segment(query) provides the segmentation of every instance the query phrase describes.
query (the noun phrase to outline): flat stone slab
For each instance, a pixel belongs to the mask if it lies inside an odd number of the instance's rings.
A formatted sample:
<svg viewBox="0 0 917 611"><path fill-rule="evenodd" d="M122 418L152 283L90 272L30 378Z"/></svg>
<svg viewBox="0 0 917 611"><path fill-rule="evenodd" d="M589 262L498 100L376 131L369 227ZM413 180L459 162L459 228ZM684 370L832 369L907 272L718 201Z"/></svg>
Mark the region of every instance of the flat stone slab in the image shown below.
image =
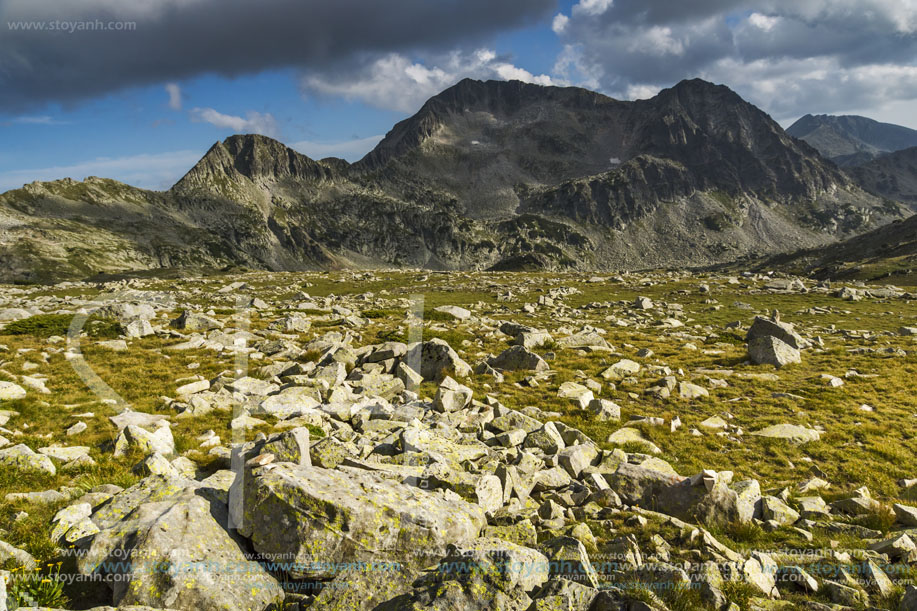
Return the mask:
<svg viewBox="0 0 917 611"><path fill-rule="evenodd" d="M778 439L783 439L791 443L798 444L806 443L820 440L820 432L816 430L797 425L789 424L777 424L749 434L762 437Z"/></svg>

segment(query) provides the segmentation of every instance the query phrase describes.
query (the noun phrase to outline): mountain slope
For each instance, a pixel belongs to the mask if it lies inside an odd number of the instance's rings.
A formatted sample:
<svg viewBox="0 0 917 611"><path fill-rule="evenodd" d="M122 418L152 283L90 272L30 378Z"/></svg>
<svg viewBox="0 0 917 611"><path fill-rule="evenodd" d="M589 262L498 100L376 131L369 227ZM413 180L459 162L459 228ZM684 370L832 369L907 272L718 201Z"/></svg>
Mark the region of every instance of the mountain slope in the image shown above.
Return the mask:
<svg viewBox="0 0 917 611"><path fill-rule="evenodd" d="M467 207L467 214L480 219L512 213L521 202L515 185L546 186L614 170L629 160L644 155L680 162L694 179L689 190L719 190L787 200L794 197L812 197L849 181L834 168L821 162L807 147L786 136L778 124L729 89L699 80L685 81L651 99L624 103L584 89L549 87L513 82L480 82L466 79L427 102L417 115L398 124L356 168L403 178L407 183L419 177L437 185Z"/></svg>
<svg viewBox="0 0 917 611"><path fill-rule="evenodd" d="M806 115L798 120L785 131L792 136L804 140L815 148L824 156L834 161L841 166L850 166L859 165L877 157L882 154L917 146L917 130L897 125L879 122L862 116L850 115L835 116L829 115Z"/></svg>
<svg viewBox="0 0 917 611"><path fill-rule="evenodd" d="M917 146L886 154L874 160L860 166L847 169L858 184L868 191L880 196L910 204L913 210L917 213Z"/></svg>
<svg viewBox="0 0 917 611"><path fill-rule="evenodd" d="M823 278L873 280L891 278L893 282L905 284L917 284L917 214L904 220L894 222L850 239L818 249L811 249L770 258L761 267L767 269L779 268Z"/></svg>
<svg viewBox="0 0 917 611"><path fill-rule="evenodd" d="M218 266L236 264L279 270L343 267L407 266L437 269L532 268L627 269L726 262L749 254L775 253L829 243L901 217L901 206L866 193L806 144L788 136L772 119L725 87L687 80L647 101L621 102L584 89L464 80L428 101L417 114L401 122L362 161L312 160L267 137L238 135L216 144L171 190L159 194L100 179L36 183L0 196L0 275L6 278L78 277L92 272L176 266Z"/></svg>

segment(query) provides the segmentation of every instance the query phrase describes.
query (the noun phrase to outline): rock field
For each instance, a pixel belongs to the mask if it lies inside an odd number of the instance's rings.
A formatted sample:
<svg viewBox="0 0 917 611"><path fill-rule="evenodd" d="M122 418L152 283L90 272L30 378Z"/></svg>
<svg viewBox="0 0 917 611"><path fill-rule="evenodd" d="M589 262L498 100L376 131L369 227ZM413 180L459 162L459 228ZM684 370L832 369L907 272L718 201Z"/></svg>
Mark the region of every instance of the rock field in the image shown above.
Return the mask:
<svg viewBox="0 0 917 611"><path fill-rule="evenodd" d="M265 610L437 610L888 609L917 610L917 306L917 290L886 285L834 284L772 274L635 273L612 275L389 271L310 273L243 272L204 277L145 278L37 286L0 286L0 609Z"/></svg>

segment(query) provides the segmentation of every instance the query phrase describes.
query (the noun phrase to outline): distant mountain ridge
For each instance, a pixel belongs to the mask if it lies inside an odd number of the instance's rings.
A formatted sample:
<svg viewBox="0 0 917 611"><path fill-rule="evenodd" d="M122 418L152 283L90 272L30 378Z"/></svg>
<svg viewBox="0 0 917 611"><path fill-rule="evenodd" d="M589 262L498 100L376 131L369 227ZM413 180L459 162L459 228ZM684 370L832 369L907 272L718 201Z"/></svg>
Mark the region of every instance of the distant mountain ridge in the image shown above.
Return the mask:
<svg viewBox="0 0 917 611"><path fill-rule="evenodd" d="M917 131L903 126L879 122L865 117L854 115L804 115L785 131L792 136L806 141L823 155L841 166L854 166L863 164L883 154L917 146Z"/></svg>
<svg viewBox="0 0 917 611"><path fill-rule="evenodd" d="M103 179L37 183L0 195L0 279L29 280L86 276L95 272L169 267L238 265L277 270L393 266L445 269L529 268L626 269L704 264L819 245L868 230L906 214L902 206L867 193L805 143L788 136L771 118L726 87L698 80L684 81L648 100L624 102L580 88L546 87L516 82L465 80L429 100L417 114L395 125L373 151L354 165L338 159L314 160L262 135L235 135L217 144L167 192L151 192Z"/></svg>

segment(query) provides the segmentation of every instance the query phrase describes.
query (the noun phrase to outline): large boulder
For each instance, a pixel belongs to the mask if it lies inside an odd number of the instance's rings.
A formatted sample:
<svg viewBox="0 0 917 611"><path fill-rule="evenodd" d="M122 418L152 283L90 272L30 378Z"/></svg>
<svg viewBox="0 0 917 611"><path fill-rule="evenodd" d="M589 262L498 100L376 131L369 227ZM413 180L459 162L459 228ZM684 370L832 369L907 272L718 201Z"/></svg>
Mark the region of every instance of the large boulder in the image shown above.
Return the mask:
<svg viewBox="0 0 917 611"><path fill-rule="evenodd" d="M443 556L449 544L463 544L475 539L486 523L484 510L479 506L386 479L374 472L355 470L332 470L280 462L254 469L245 481L240 532L251 539L255 549L266 558L282 558L297 564L290 572L297 577L326 578L333 577L328 563L362 561L397 561L409 566L422 567Z"/></svg>
<svg viewBox="0 0 917 611"><path fill-rule="evenodd" d="M176 452L174 440L168 421L160 421L155 431L150 431L140 426L131 424L122 429L115 441L114 452L114 457L122 457L132 449L137 449L146 455L154 453L158 453L164 456L173 456Z"/></svg>
<svg viewBox="0 0 917 611"><path fill-rule="evenodd" d="M386 609L399 609L398 604L406 604L413 592L412 584L419 573L396 563L379 562L343 566L334 579L326 584L316 596L310 608L325 611L380 611Z"/></svg>
<svg viewBox="0 0 917 611"><path fill-rule="evenodd" d="M463 545L450 547L448 555L440 562L439 571L458 579L467 579L474 574L482 575L505 591L521 586L526 592L531 592L549 579L549 565L547 557L536 550L497 538L484 537Z"/></svg>
<svg viewBox="0 0 917 611"><path fill-rule="evenodd" d="M774 366L779 369L786 365L801 362L801 356L799 350L793 347L774 336L757 337L749 341L748 350L749 359L755 364L769 364Z"/></svg>
<svg viewBox="0 0 917 611"><path fill-rule="evenodd" d="M207 331L222 328L223 324L217 320L200 313L188 310L184 310L180 316L170 322L170 326L179 329L187 331Z"/></svg>
<svg viewBox="0 0 917 611"><path fill-rule="evenodd" d="M549 369L548 364L538 355L530 351L524 345L516 345L504 351L500 354L488 360L488 365L496 369L507 371L515 371L520 370L541 372Z"/></svg>
<svg viewBox="0 0 917 611"><path fill-rule="evenodd" d="M609 485L626 504L639 506L661 512L688 521L723 525L735 521L749 521L754 513L744 508L738 493L728 486L729 480L713 471L704 471L692 477L684 477L624 462L618 465L614 472L603 474Z"/></svg>
<svg viewBox="0 0 917 611"><path fill-rule="evenodd" d="M760 316L756 316L746 336L746 342L750 343L756 339L766 337L773 337L792 348L798 350L808 347L808 342L801 337L794 329L792 324L782 322L766 318Z"/></svg>
<svg viewBox="0 0 917 611"><path fill-rule="evenodd" d="M99 529L87 551L78 561L79 572L84 575L100 574L110 576L113 589L113 602L117 605L145 605L186 610L208 609L229 611L235 609L266 610L282 602L284 595L279 583L258 563L248 559L245 542L228 531L228 506L220 500L220 491L191 480L154 475L115 496L90 517Z"/></svg>
<svg viewBox="0 0 917 611"><path fill-rule="evenodd" d="M445 341L438 338L434 338L425 342L412 344L403 358L406 363L413 366L419 362L420 368L420 373L424 380L430 380L440 382L448 375L452 375L456 377L468 377L471 373L471 368Z"/></svg>
<svg viewBox="0 0 917 611"><path fill-rule="evenodd" d="M296 386L286 388L278 393L265 397L252 412L255 415L270 415L279 418L287 418L305 411L313 410L321 405L321 396L318 390L312 387L305 387Z"/></svg>
<svg viewBox="0 0 917 611"><path fill-rule="evenodd" d="M459 321L463 321L469 319L472 315L470 311L462 307L451 305L444 305L434 308L434 311L439 313L448 315Z"/></svg>

